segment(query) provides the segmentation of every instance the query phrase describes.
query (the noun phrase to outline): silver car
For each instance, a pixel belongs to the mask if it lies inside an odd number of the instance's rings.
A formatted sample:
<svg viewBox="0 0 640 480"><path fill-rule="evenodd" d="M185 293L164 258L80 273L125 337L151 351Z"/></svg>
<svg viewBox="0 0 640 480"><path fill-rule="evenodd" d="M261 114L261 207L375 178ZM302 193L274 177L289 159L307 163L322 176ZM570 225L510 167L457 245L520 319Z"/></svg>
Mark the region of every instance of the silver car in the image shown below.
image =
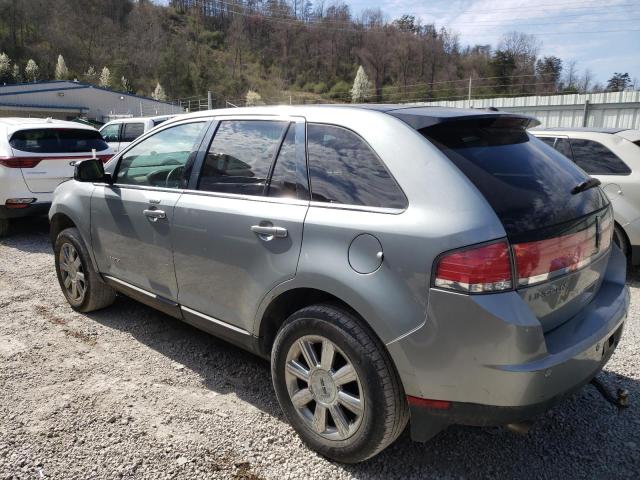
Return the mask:
<svg viewBox="0 0 640 480"><path fill-rule="evenodd" d="M551 147L526 132L536 120L523 116L489 111L375 106L262 107L201 112L170 120L132 144L106 164L87 160L77 165L75 178L57 188L50 215L56 269L62 290L73 308L84 313L109 306L119 292L271 360L274 390L287 419L310 447L330 458L343 462L358 462L374 456L395 440L409 423L413 440L426 441L451 424L492 425L520 422L537 416L590 380L602 369L620 340L629 302L624 255L612 245L613 221L609 201L590 177Z"/></svg>
<svg viewBox="0 0 640 480"><path fill-rule="evenodd" d="M626 255L634 266L640 265L640 130L616 128L559 128L535 129L530 132L572 160L587 173L602 182L602 188L611 200L614 213L614 241Z"/></svg>

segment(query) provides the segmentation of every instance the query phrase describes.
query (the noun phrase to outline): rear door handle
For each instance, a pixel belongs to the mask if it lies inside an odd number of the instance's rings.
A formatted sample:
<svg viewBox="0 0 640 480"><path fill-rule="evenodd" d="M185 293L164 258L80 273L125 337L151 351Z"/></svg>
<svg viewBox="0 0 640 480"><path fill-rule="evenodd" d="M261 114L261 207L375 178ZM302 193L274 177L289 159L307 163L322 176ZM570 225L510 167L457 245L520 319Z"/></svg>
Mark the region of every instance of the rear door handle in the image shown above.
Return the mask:
<svg viewBox="0 0 640 480"><path fill-rule="evenodd" d="M150 221L155 222L156 222L160 219L165 219L166 215L165 211L156 209L145 209L144 211L143 209L143 214L148 217Z"/></svg>
<svg viewBox="0 0 640 480"><path fill-rule="evenodd" d="M288 236L288 232L286 228L282 227L270 226L255 225L251 227L251 231L262 237L269 237L284 238ZM271 238L264 238L265 240L269 240Z"/></svg>

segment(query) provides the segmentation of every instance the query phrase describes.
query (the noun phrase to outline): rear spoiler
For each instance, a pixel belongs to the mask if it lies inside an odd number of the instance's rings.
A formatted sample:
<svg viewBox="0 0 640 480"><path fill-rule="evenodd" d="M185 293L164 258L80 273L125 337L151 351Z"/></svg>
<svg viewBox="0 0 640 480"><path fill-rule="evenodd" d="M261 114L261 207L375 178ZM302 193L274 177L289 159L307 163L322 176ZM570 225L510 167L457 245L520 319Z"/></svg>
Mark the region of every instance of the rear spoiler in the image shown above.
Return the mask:
<svg viewBox="0 0 640 480"><path fill-rule="evenodd" d="M459 116L444 116L440 117L420 114L412 112L408 109L405 110L401 109L387 112L389 114L403 121L415 129L419 130L439 124L487 119L503 120L510 120L519 125L524 129L532 128L541 124L541 122L535 118L530 116L518 114L513 114L505 112L491 112L465 113Z"/></svg>

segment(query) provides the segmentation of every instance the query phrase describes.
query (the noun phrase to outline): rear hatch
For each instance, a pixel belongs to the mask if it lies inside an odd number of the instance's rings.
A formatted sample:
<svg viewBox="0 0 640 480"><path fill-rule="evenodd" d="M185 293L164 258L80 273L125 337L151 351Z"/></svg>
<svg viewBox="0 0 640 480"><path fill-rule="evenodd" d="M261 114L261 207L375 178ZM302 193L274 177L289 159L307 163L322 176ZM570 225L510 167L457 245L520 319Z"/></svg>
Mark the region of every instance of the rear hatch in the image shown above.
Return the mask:
<svg viewBox="0 0 640 480"><path fill-rule="evenodd" d="M32 193L50 193L62 182L72 177L74 173L74 166L77 161L92 157L92 150L96 151L98 157L105 161L110 157L110 149L98 131L89 129L59 128L38 128L20 129L11 134L9 141L12 151L12 158L5 163L21 169L26 185Z"/></svg>
<svg viewBox="0 0 640 480"><path fill-rule="evenodd" d="M452 119L419 129L420 133L441 150L471 181L489 202L504 226L511 250L514 287L540 321L545 331L553 329L578 313L599 290L608 261L613 224L610 206L605 196L586 174L554 149L526 132L531 119L512 115L494 115Z"/></svg>

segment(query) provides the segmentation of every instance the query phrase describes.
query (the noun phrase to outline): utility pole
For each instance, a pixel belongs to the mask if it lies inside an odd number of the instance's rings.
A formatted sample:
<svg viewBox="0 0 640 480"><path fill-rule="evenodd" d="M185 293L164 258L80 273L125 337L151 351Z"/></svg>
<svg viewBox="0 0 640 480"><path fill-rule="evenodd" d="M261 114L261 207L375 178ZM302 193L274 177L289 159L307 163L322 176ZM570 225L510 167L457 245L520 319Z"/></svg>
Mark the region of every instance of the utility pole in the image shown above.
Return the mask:
<svg viewBox="0 0 640 480"><path fill-rule="evenodd" d="M212 93L213 92L209 91L207 93L207 104L208 110L214 109L213 108L212 97Z"/></svg>
<svg viewBox="0 0 640 480"><path fill-rule="evenodd" d="M468 108L471 108L471 104L472 88L472 77L469 78L468 93Z"/></svg>

